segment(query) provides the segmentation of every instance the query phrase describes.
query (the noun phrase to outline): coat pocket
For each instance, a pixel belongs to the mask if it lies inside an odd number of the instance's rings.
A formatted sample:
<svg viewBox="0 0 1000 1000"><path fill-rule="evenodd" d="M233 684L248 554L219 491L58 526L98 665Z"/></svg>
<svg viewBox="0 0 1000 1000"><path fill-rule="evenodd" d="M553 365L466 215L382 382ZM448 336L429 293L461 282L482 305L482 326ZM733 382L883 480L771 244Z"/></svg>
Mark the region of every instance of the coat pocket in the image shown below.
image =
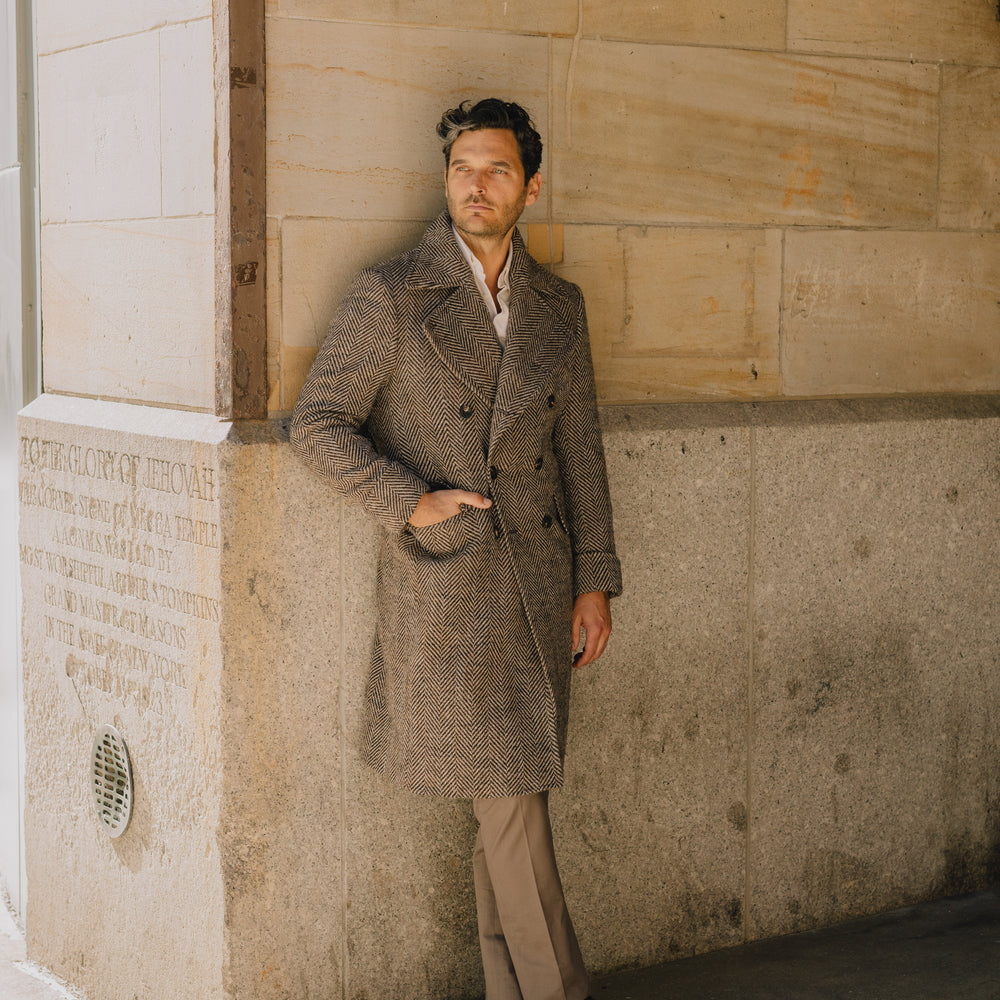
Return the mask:
<svg viewBox="0 0 1000 1000"><path fill-rule="evenodd" d="M560 499L558 496L554 495L552 499L557 523L565 534L569 535L568 520Z"/></svg>
<svg viewBox="0 0 1000 1000"><path fill-rule="evenodd" d="M456 554L468 545L475 532L475 518L473 513L484 513L472 508L463 508L460 513L435 524L420 526L409 525L407 529L422 550L432 555L445 556Z"/></svg>

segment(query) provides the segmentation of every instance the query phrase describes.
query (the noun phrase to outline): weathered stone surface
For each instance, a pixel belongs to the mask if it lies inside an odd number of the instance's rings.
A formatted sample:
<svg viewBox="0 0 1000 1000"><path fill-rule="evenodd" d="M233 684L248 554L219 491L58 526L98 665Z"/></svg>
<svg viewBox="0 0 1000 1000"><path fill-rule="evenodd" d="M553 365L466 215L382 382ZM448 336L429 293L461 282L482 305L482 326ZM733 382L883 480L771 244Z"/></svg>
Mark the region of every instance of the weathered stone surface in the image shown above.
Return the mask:
<svg viewBox="0 0 1000 1000"><path fill-rule="evenodd" d="M282 410L282 380L283 376L281 334L282 329L281 312L283 276L281 256L281 221L269 216L266 221L267 240L266 263L266 313L268 380L268 413L277 414Z"/></svg>
<svg viewBox="0 0 1000 1000"><path fill-rule="evenodd" d="M214 231L211 217L97 224L49 225L42 231L43 313L45 320L44 358L46 387L50 390L211 410L214 400Z"/></svg>
<svg viewBox="0 0 1000 1000"><path fill-rule="evenodd" d="M574 675L565 790L552 796L553 821L563 878L585 957L596 970L651 964L684 954L737 943L742 935L747 716L745 591L749 504L749 438L738 407L610 408L602 412L619 554L622 558L626 592L613 603L614 631L605 658Z"/></svg>
<svg viewBox="0 0 1000 1000"><path fill-rule="evenodd" d="M212 20L208 18L159 32L160 62L159 70L161 99L162 214L166 216L212 214L214 210L215 153L214 144L215 137Z"/></svg>
<svg viewBox="0 0 1000 1000"><path fill-rule="evenodd" d="M343 545L340 503L328 490L315 490L312 474L292 455L281 423L236 423L220 452L221 514L227 537L220 564L222 603L223 794L219 844L224 879L227 930L226 995L251 998L340 996L345 957L342 949L347 911L344 877L342 651L345 635L340 589Z"/></svg>
<svg viewBox="0 0 1000 1000"><path fill-rule="evenodd" d="M19 162L18 123L19 100L16 84L18 67L17 63L18 43L16 32L16 20L11 12L0 21L0 80L4 81L4 88L0 96L0 171L6 170Z"/></svg>
<svg viewBox="0 0 1000 1000"><path fill-rule="evenodd" d="M157 33L146 33L38 58L39 145L41 222L149 218L161 214L160 61Z"/></svg>
<svg viewBox="0 0 1000 1000"><path fill-rule="evenodd" d="M990 390L1000 382L1000 353L997 349L996 331L1000 313L996 290L1000 285L1000 238L997 234L829 232L789 232L786 237L783 345L783 390L789 396L821 396Z"/></svg>
<svg viewBox="0 0 1000 1000"><path fill-rule="evenodd" d="M994 752L999 691L996 674L998 588L995 570L1000 511L996 501L997 401L847 402L809 406L764 405L755 419L756 511L752 570L754 639L750 893L751 937L785 933L996 882L1000 792Z"/></svg>
<svg viewBox="0 0 1000 1000"><path fill-rule="evenodd" d="M285 423L227 425L199 415L43 396L22 418L21 498L29 747L28 815L31 955L97 995L127 988L144 1000L235 995L465 1000L481 995L469 859L475 831L467 803L418 798L386 787L360 763L361 709L370 651L377 533L360 509L339 499L290 453ZM993 760L1000 695L992 676L997 636L995 441L1000 409L996 399L855 402L610 408L602 413L626 592L614 605L615 633L605 659L575 676L565 790L551 796L554 828L566 890L587 961L596 974L825 922L930 895L990 884L1000 796ZM95 723L109 719L125 732L138 779L134 826L114 844L96 829L83 768ZM123 541L138 546L132 573L169 596L146 600L135 582L123 593L88 564L116 569ZM151 940L168 940L170 974L94 914L96 904ZM125 610L185 631L183 651L165 644ZM188 495L193 466L212 469L213 500ZM114 502L152 510L154 520L117 525ZM147 669L160 650L175 666Z"/></svg>
<svg viewBox="0 0 1000 1000"><path fill-rule="evenodd" d="M942 70L941 159L939 225L945 228L1000 230L1000 121L996 113L995 99L1000 89L1000 70L944 66Z"/></svg>
<svg viewBox="0 0 1000 1000"><path fill-rule="evenodd" d="M267 14L273 17L305 17L338 21L360 21L445 27L452 26L467 29L484 29L492 32L538 34L573 34L576 29L578 16L578 0L550 0L542 6L529 0L509 0L502 4L493 3L470 5L459 0L434 0L412 5L404 11L392 0L375 0L360 8L356 0L266 0Z"/></svg>
<svg viewBox="0 0 1000 1000"><path fill-rule="evenodd" d="M625 402L727 396L770 396L778 392L778 336L781 262L781 234L772 230L727 230L586 226L565 226L564 259L555 272L581 285L586 298L600 402Z"/></svg>
<svg viewBox="0 0 1000 1000"><path fill-rule="evenodd" d="M267 131L268 135L268 213L274 215L325 216L346 219L433 219L443 206L443 160L434 130L442 112L463 99L495 96L498 80L506 82L504 97L524 104L547 135L547 43L542 37L271 18L268 23ZM528 217L540 217L541 203L528 211Z"/></svg>
<svg viewBox="0 0 1000 1000"><path fill-rule="evenodd" d="M564 222L648 223L819 224L861 226L926 226L935 215L938 68L919 64L826 59L775 53L585 41L576 46L562 40L553 43L554 106L566 112L555 116L551 133L554 216ZM614 142L607 136L613 121Z"/></svg>
<svg viewBox="0 0 1000 1000"><path fill-rule="evenodd" d="M997 66L1000 61L1000 33L994 5L980 0L908 0L904 4L894 0L851 0L835 5L806 0L788 0L788 44L791 49L829 52L853 56Z"/></svg>
<svg viewBox="0 0 1000 1000"><path fill-rule="evenodd" d="M228 429L210 417L45 395L27 407L19 421L20 563L24 613L23 642L26 755L25 836L29 893L27 919L29 955L93 996L214 997L221 995L225 906L216 833L222 805L222 703L220 699L220 483L216 449ZM115 725L128 745L135 782L133 817L124 837L112 841L99 826L91 791L90 758L95 730L105 723Z"/></svg>
<svg viewBox="0 0 1000 1000"><path fill-rule="evenodd" d="M106 39L133 35L169 24L176 24L212 16L212 0L145 0L140 5L126 0L102 0L82 6L70 0L46 0L36 6L36 27L38 52L45 53L86 45Z"/></svg>
<svg viewBox="0 0 1000 1000"><path fill-rule="evenodd" d="M751 4L728 0L707 4L700 0L679 0L668 5L650 0L640 0L621 5L608 4L598 0L583 0L583 31L586 36L610 39L628 39L640 42L660 42L714 46L779 49L785 46L785 0L757 0Z"/></svg>
<svg viewBox="0 0 1000 1000"><path fill-rule="evenodd" d="M379 262L414 246L423 234L428 222L345 222L327 219L288 219L282 224L280 245L282 282L281 318L282 367L282 408L290 410L294 404L316 352L322 341L338 306L348 293L354 277L361 268Z"/></svg>

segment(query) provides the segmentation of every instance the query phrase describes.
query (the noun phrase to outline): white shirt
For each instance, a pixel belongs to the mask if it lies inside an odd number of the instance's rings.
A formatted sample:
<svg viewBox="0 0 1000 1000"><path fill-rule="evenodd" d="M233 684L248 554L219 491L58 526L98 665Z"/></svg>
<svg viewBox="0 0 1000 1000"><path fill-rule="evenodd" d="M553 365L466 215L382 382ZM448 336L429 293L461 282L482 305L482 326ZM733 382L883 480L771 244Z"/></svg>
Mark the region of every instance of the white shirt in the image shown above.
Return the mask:
<svg viewBox="0 0 1000 1000"><path fill-rule="evenodd" d="M476 285L491 316L496 335L502 347L505 346L509 316L510 290L508 284L508 277L511 260L510 248L498 281L498 308L486 283L484 270L480 262L452 225L452 229L461 252L471 269Z"/></svg>

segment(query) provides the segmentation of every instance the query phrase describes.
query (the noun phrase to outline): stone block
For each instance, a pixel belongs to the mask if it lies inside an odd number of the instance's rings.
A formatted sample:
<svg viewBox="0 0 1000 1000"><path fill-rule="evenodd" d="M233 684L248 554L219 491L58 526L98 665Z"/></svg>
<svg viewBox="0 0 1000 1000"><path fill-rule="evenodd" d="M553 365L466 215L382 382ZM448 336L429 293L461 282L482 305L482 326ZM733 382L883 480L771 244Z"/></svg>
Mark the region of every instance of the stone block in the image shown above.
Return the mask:
<svg viewBox="0 0 1000 1000"><path fill-rule="evenodd" d="M785 0L759 0L751 4L724 0L709 5L697 0L680 0L669 5L647 0L615 6L596 0L583 0L583 29L586 36L607 39L626 39L644 43L657 42L741 48L783 49L785 45Z"/></svg>
<svg viewBox="0 0 1000 1000"><path fill-rule="evenodd" d="M145 33L38 58L39 155L41 222L148 218L161 215L161 177L159 51L157 33Z"/></svg>
<svg viewBox="0 0 1000 1000"><path fill-rule="evenodd" d="M44 395L23 412L19 480L26 678L29 954L95 996L272 1000L275 996L469 1000L482 995L469 860L475 830L467 803L422 798L388 788L360 762L361 714L372 636L377 531L360 508L340 499L291 454L285 420L221 424L208 415ZM604 659L574 676L565 790L551 796L562 876L586 960L596 974L780 933L994 882L1000 786L994 763L1000 695L993 680L997 631L995 444L1000 401L984 398L613 407L601 411L626 593L614 603L615 631ZM135 817L125 837L111 842L96 826L85 769L93 728L113 721L129 741L137 782Z"/></svg>
<svg viewBox="0 0 1000 1000"><path fill-rule="evenodd" d="M586 226L566 226L564 260L554 270L582 286L586 299L600 403L703 398L770 396L779 391L778 342L781 259L781 234L772 230L727 230Z"/></svg>
<svg viewBox="0 0 1000 1000"><path fill-rule="evenodd" d="M32 958L93 996L221 997L224 905L216 831L221 812L223 746L220 691L220 485L217 448L228 429L210 416L124 406L90 400L43 396L24 410L19 421L19 547L22 591L25 728L25 834L27 877L31 888L27 911L28 948ZM111 840L99 825L92 794L91 747L97 727L114 724L128 745L135 783L133 816L124 836Z"/></svg>
<svg viewBox="0 0 1000 1000"><path fill-rule="evenodd" d="M813 0L788 0L788 47L792 50L834 53L851 56L996 66L1000 61L1000 34L993 5L975 0L907 0L906 4L891 0L852 0L836 5L818 3Z"/></svg>
<svg viewBox="0 0 1000 1000"><path fill-rule="evenodd" d="M459 0L437 0L413 5L404 12L391 0L375 0L361 10L355 0L267 0L266 9L270 17L301 17L345 22L356 21L441 27L460 26L463 30L476 29L505 33L572 35L577 28L578 8L577 0L551 0L541 5L525 0L509 0L504 4L486 4L470 5Z"/></svg>
<svg viewBox="0 0 1000 1000"><path fill-rule="evenodd" d="M349 966L346 995L357 999L374 996L403 1000L472 1000L483 995L483 979L477 932L471 860L477 830L469 801L419 796L388 786L360 761L357 745L360 728L360 688L359 684L349 716L352 746L345 775L346 883L349 902L346 943ZM364 657L348 661L344 666L362 681L367 663L370 630L364 629ZM373 562L364 571L370 576Z"/></svg>
<svg viewBox="0 0 1000 1000"><path fill-rule="evenodd" d="M345 222L328 219L286 219L281 228L282 317L282 384L281 407L289 410L293 407L309 368L340 302L345 298L358 271L413 247L423 235L428 222Z"/></svg>
<svg viewBox="0 0 1000 1000"><path fill-rule="evenodd" d="M939 225L946 228L995 230L1000 229L1000 127L996 111L996 96L1000 89L1000 70L951 66L943 66L942 70L941 155Z"/></svg>
<svg viewBox="0 0 1000 1000"><path fill-rule="evenodd" d="M564 258L564 228L563 224L541 223L528 223L520 226L519 230L525 242L526 247L530 255L539 263L549 265L561 263Z"/></svg>
<svg viewBox="0 0 1000 1000"><path fill-rule="evenodd" d="M790 232L786 236L782 374L786 396L821 396L990 391L1000 384L1000 355L996 348L996 333L1000 310L995 292L1000 285L1000 238L996 234L928 233Z"/></svg>
<svg viewBox="0 0 1000 1000"><path fill-rule="evenodd" d="M747 711L746 571L750 496L749 436L737 407L612 407L602 411L618 548L626 592L613 602L614 631L604 658L574 675L564 791L552 795L553 824L566 893L585 957L595 972L649 964L741 941L743 913Z"/></svg>
<svg viewBox="0 0 1000 1000"><path fill-rule="evenodd" d="M756 411L755 460L758 517L753 542L754 683L749 935L758 938L811 928L937 896L955 895L995 882L1000 783L995 765L997 615L996 540L1000 532L995 460L997 400L941 402L851 401L810 406L764 405Z"/></svg>
<svg viewBox="0 0 1000 1000"><path fill-rule="evenodd" d="M494 96L497 80L514 81L503 97L522 103L531 111L543 134L547 133L547 42L545 38L478 32L276 19L268 21L267 52L268 214L349 219L429 219L444 207L443 182L444 162L434 129L443 111L464 99ZM526 219L543 217L541 202L529 210Z"/></svg>
<svg viewBox="0 0 1000 1000"><path fill-rule="evenodd" d="M22 328L21 304L22 300L21 221L21 171L18 166L0 170L0 230L4 235L0 248L0 340L4 347L5 362L0 378L0 393L8 405L15 408L22 397L20 389L21 379L20 365Z"/></svg>
<svg viewBox="0 0 1000 1000"><path fill-rule="evenodd" d="M315 477L292 455L283 423L236 423L220 452L221 516L228 531L221 561L224 733L220 851L225 882L228 996L323 998L342 995L345 926L342 699L344 626L339 582L343 575L341 503L329 490L315 488Z"/></svg>
<svg viewBox="0 0 1000 1000"><path fill-rule="evenodd" d="M268 376L268 411L272 414L281 410L282 369L281 336L282 327L281 318L282 283L283 277L281 267L281 221L269 216L266 221L266 283L267 372Z"/></svg>
<svg viewBox="0 0 1000 1000"><path fill-rule="evenodd" d="M938 69L934 66L859 60L845 61L774 53L584 41L577 46L557 39L553 44L554 107L566 110L555 117L550 139L555 221L619 224L696 223L925 227L936 213ZM613 122L614 142L607 139Z"/></svg>
<svg viewBox="0 0 1000 1000"><path fill-rule="evenodd" d="M215 87L213 72L213 41L212 20L208 18L160 31L160 75L162 178L162 214L166 216L213 214L215 202Z"/></svg>
<svg viewBox="0 0 1000 1000"><path fill-rule="evenodd" d="M36 28L38 52L43 54L93 44L107 39L133 35L163 26L203 18L210 18L212 14L212 0L146 0L138 5L127 0L101 0L84 6L68 0L45 0L36 6Z"/></svg>
<svg viewBox="0 0 1000 1000"><path fill-rule="evenodd" d="M18 44L16 26L15 8L9 7L0 18L0 171L19 163L18 97L19 89L17 85L18 73Z"/></svg>
<svg viewBox="0 0 1000 1000"><path fill-rule="evenodd" d="M51 225L43 227L41 245L45 331L43 350L46 388L55 391L214 410L215 299L214 294L214 219L210 218L160 219L112 224Z"/></svg>
<svg viewBox="0 0 1000 1000"><path fill-rule="evenodd" d="M291 454L281 425L221 424L212 416L44 395L24 411L20 424L20 552L24 599L25 696L28 769L26 780L30 953L90 995L165 1000L183 997L325 997L341 994L343 922L340 668L342 643L340 596L319 585L340 580L340 503L326 490L311 490L310 475ZM90 743L97 725L112 722L126 738L136 779L133 819L122 837L111 841L99 827L90 792ZM307 550L300 549L302 523L309 524Z"/></svg>

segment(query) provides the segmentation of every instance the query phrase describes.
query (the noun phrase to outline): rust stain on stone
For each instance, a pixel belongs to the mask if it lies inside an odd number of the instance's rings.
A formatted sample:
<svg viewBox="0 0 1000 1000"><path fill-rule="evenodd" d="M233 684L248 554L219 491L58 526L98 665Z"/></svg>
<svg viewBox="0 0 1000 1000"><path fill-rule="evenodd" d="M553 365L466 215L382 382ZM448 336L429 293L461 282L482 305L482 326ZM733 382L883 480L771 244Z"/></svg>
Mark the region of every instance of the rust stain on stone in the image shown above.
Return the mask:
<svg viewBox="0 0 1000 1000"><path fill-rule="evenodd" d="M797 197L811 201L815 199L823 173L822 168L817 166L811 166L812 150L807 146L799 146L790 152L780 154L782 160L789 161L795 165L786 183L782 207L788 209Z"/></svg>
<svg viewBox="0 0 1000 1000"><path fill-rule="evenodd" d="M811 105L826 108L831 107L835 86L834 82L806 72L800 72L797 77L793 99L795 104L804 105Z"/></svg>

